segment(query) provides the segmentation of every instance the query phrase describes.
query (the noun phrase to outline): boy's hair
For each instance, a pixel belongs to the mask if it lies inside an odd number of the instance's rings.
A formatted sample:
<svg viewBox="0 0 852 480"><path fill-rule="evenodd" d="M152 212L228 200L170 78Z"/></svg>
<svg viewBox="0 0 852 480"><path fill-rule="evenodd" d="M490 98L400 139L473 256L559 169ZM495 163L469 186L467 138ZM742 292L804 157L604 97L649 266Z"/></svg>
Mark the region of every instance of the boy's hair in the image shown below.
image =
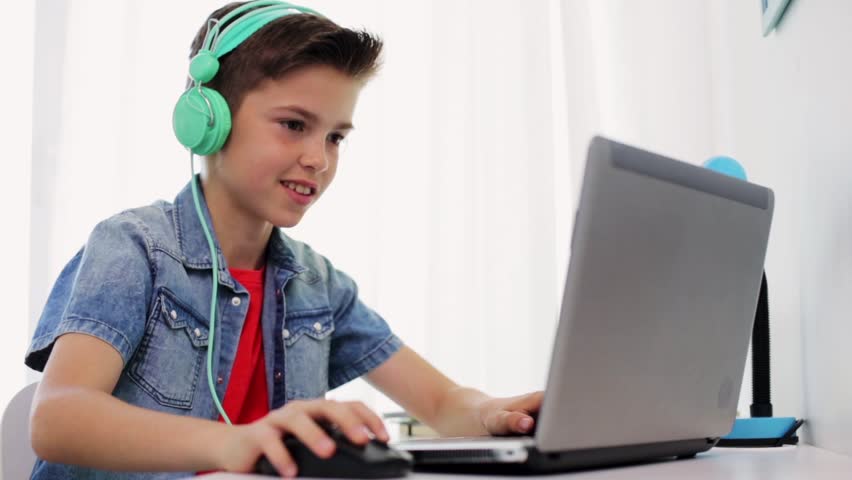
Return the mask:
<svg viewBox="0 0 852 480"><path fill-rule="evenodd" d="M326 18L308 14L289 14L270 22L241 43L238 47L219 59L220 67L215 77L204 85L220 92L227 102L232 115L235 115L245 95L266 79L277 79L298 68L313 65L323 65L330 66L353 78L366 81L378 71L383 43L380 38L364 30L352 30L338 25ZM211 19L218 19L247 2L235 2L215 10L204 23L192 42L190 59L194 57L202 45ZM228 25L220 25L220 30Z"/></svg>

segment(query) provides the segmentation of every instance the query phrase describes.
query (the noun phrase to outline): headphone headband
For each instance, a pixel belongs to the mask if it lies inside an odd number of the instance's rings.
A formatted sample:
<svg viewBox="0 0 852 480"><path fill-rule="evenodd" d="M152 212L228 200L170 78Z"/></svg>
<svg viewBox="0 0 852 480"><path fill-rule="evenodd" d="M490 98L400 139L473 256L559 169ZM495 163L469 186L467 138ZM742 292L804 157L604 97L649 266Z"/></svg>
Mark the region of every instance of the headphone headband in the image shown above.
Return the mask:
<svg viewBox="0 0 852 480"><path fill-rule="evenodd" d="M205 36L201 47L191 61L190 66L190 76L196 86L210 81L218 71L219 64L218 59L234 49L264 26L272 21L287 15L300 13L321 16L318 12L311 9L275 0L256 0L240 6L219 19L210 19L211 24Z"/></svg>
<svg viewBox="0 0 852 480"><path fill-rule="evenodd" d="M265 6L288 5L287 3L277 0L255 0L242 5L229 12L219 19L210 19L215 22L213 27L209 28L202 44L201 50L211 50L211 42L217 37L220 26L226 24L236 17L247 11Z"/></svg>
<svg viewBox="0 0 852 480"><path fill-rule="evenodd" d="M256 0L240 6L218 19L214 19L214 25L208 29L200 50L206 50L211 52L218 58L231 51L243 41L271 21L289 14L301 13L322 16L312 9L276 0Z"/></svg>

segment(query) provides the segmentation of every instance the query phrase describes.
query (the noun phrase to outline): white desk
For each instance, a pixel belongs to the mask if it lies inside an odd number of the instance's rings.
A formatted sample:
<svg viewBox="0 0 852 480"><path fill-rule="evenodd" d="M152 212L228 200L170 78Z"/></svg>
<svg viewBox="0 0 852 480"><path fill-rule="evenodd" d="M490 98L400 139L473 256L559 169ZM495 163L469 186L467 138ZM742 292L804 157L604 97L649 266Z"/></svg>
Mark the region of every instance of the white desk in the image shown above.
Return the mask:
<svg viewBox="0 0 852 480"><path fill-rule="evenodd" d="M813 447L803 445L761 449L745 449L715 448L692 459L665 461L648 464L533 477L517 477L525 479L530 478L576 480L630 480L643 479L666 480L776 480L799 479L817 480L852 479L852 458ZM475 478L488 478L488 476L413 473L406 478L410 480L461 480ZM213 480L261 479L269 477L239 474L214 474L203 478ZM495 479L506 480L512 477L502 476L489 476Z"/></svg>

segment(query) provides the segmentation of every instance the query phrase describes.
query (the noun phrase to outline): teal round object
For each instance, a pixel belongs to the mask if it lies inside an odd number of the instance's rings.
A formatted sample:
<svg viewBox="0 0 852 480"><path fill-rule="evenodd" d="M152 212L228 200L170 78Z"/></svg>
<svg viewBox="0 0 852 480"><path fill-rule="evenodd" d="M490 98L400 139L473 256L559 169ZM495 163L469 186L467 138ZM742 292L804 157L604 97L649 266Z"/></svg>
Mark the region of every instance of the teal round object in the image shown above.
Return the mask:
<svg viewBox="0 0 852 480"><path fill-rule="evenodd" d="M196 87L187 91L179 98L173 112L173 130L179 142L197 155L212 155L221 149L228 137L231 127L231 116L226 100L215 90L201 86L201 93ZM206 102L205 96L210 103L211 111Z"/></svg>
<svg viewBox="0 0 852 480"><path fill-rule="evenodd" d="M198 93L196 89L192 89L185 92L178 100L173 111L172 123L175 134L180 143L186 147L192 150L202 143L208 129L209 114L207 105Z"/></svg>
<svg viewBox="0 0 852 480"><path fill-rule="evenodd" d="M211 80L216 74L219 68L219 64L218 60L214 54L207 50L202 50L191 60L190 67L190 75L197 83L205 83Z"/></svg>
<svg viewBox="0 0 852 480"><path fill-rule="evenodd" d="M224 145L229 135L232 125L231 117L228 105L225 99L218 91L202 87L203 91L210 101L215 114L214 123L208 135L205 136L205 141L197 147L196 155L211 155L219 151Z"/></svg>
<svg viewBox="0 0 852 480"><path fill-rule="evenodd" d="M711 158L704 162L704 167L729 176L745 181L747 181L747 178L745 170L739 162L732 158L727 156L717 156Z"/></svg>

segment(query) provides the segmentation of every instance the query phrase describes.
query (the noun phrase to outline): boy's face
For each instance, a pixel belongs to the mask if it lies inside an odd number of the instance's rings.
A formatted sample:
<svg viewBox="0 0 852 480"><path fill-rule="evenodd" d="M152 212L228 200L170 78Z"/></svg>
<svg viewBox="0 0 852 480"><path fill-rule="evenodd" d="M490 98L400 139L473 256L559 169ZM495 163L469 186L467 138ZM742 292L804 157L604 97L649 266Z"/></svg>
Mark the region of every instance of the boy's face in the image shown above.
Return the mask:
<svg viewBox="0 0 852 480"><path fill-rule="evenodd" d="M260 86L246 94L232 122L232 128L226 148L208 160L207 182L217 184L215 190L226 194L214 200L233 214L247 216L247 220L265 221L279 227L290 227L297 224L308 209L330 185L336 173L340 141L351 131L352 117L362 83L328 66L308 66L296 70L277 80L266 80Z"/></svg>

